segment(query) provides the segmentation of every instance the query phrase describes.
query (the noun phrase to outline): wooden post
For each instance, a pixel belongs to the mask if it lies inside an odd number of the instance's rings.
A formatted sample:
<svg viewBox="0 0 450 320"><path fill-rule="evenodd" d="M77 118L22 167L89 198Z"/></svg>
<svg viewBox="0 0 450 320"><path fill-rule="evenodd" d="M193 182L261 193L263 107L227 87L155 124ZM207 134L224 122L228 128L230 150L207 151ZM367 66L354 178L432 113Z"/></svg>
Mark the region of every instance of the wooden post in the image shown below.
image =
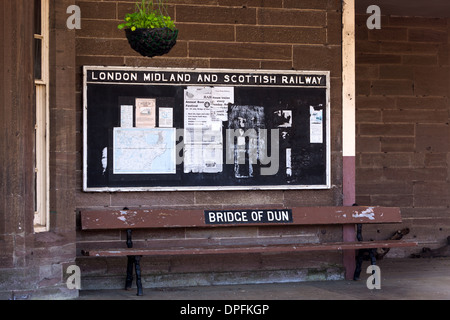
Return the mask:
<svg viewBox="0 0 450 320"><path fill-rule="evenodd" d="M355 109L356 104L355 73L355 0L344 0L342 17L343 27L342 44L343 66L342 76L343 82L343 178L343 206L352 206L355 202L355 175L356 133ZM355 267L355 252L352 250L343 252L343 261L346 272L346 279L349 280L353 278L353 271ZM355 241L355 225L344 225L343 230L343 241Z"/></svg>

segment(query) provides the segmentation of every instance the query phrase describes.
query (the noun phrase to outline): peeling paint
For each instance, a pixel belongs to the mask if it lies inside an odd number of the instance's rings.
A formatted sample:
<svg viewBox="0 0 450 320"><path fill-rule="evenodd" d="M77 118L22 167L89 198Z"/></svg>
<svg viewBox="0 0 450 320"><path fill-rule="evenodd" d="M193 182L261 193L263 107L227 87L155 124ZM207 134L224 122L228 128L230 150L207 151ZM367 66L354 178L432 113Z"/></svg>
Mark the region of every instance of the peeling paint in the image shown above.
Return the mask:
<svg viewBox="0 0 450 320"><path fill-rule="evenodd" d="M370 220L375 220L374 213L373 208L374 210L374 207L370 207L368 208L360 213L359 214L356 210L355 212L352 216L355 218L367 218Z"/></svg>

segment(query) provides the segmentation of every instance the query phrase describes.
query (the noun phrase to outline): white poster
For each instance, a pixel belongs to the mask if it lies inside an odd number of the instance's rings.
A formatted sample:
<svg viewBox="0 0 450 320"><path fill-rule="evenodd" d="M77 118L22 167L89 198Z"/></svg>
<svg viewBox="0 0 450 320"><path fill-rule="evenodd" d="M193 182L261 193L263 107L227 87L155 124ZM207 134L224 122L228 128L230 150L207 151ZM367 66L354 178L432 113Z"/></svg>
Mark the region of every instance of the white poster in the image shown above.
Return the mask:
<svg viewBox="0 0 450 320"><path fill-rule="evenodd" d="M212 121L211 114L211 101L212 87L197 87L193 86L189 87L185 90L184 111L184 120L185 128L201 127L205 127Z"/></svg>
<svg viewBox="0 0 450 320"><path fill-rule="evenodd" d="M312 106L310 106L310 143L323 143L323 110L317 110Z"/></svg>
<svg viewBox="0 0 450 320"><path fill-rule="evenodd" d="M184 173L219 173L223 171L223 152L222 129L222 122L228 120L228 104L234 102L234 88L230 87L212 87L190 86L184 92L184 118L185 128Z"/></svg>
<svg viewBox="0 0 450 320"><path fill-rule="evenodd" d="M185 129L184 140L185 141L184 148L184 158L183 160L185 173L219 173L223 171L223 153L222 128L215 128L211 127L198 128L200 127Z"/></svg>

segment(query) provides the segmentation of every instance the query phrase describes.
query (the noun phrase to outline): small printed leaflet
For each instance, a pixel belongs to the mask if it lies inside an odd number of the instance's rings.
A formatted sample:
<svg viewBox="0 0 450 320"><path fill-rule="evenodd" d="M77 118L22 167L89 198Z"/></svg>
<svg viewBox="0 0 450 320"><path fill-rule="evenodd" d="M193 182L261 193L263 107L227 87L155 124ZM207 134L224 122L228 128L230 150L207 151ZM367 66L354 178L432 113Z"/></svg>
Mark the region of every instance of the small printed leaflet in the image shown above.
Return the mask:
<svg viewBox="0 0 450 320"><path fill-rule="evenodd" d="M136 127L149 128L154 128L156 124L156 99L136 99Z"/></svg>
<svg viewBox="0 0 450 320"><path fill-rule="evenodd" d="M312 106L310 106L310 143L323 143L323 110L317 110Z"/></svg>
<svg viewBox="0 0 450 320"><path fill-rule="evenodd" d="M169 128L173 127L173 108L166 108L163 107L159 108L159 127L165 128Z"/></svg>

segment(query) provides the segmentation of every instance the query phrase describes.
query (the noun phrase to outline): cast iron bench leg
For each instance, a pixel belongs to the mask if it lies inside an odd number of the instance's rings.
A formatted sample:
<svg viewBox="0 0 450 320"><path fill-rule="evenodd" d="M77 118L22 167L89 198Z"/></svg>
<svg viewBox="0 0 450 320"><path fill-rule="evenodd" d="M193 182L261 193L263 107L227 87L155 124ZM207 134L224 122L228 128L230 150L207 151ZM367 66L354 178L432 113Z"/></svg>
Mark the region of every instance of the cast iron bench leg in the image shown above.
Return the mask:
<svg viewBox="0 0 450 320"><path fill-rule="evenodd" d="M125 290L127 290L131 289L132 285L133 278L134 256L127 256L128 260L127 264L127 268L126 281Z"/></svg>
<svg viewBox="0 0 450 320"><path fill-rule="evenodd" d="M133 264L134 266L136 275L137 295L138 296L142 296L143 294L142 284L141 277L141 271L140 262L141 256L127 256L128 260L127 265L127 269L126 282L125 289L127 290L131 289L132 285L133 277ZM127 233L127 239L126 243L128 248L132 248L133 247L132 236L132 230L128 228Z"/></svg>
<svg viewBox="0 0 450 320"><path fill-rule="evenodd" d="M360 275L362 267L362 264L364 256L364 249L359 249L361 250L357 250L356 263L356 265L353 279L356 280L354 281L360 280ZM357 224L357 232L356 236L358 241L363 241L362 234L362 224Z"/></svg>
<svg viewBox="0 0 450 320"><path fill-rule="evenodd" d="M376 249L370 249L369 253L371 261L371 265L376 265Z"/></svg>
<svg viewBox="0 0 450 320"><path fill-rule="evenodd" d="M134 256L135 264L136 279L137 291L137 296L143 296L142 282L141 279L141 271L140 262L141 256Z"/></svg>
<svg viewBox="0 0 450 320"><path fill-rule="evenodd" d="M364 254L364 249L359 249L358 252L356 260L356 265L353 279L356 281L360 280L360 276Z"/></svg>
<svg viewBox="0 0 450 320"><path fill-rule="evenodd" d="M354 275L354 280L360 280L360 275L362 268L362 264L364 257L364 253L368 251L370 257L371 265L376 265L376 249L359 249L358 252L356 259L356 265ZM363 241L362 234L362 224L357 224L357 240L359 241ZM373 275L375 271L372 271Z"/></svg>

